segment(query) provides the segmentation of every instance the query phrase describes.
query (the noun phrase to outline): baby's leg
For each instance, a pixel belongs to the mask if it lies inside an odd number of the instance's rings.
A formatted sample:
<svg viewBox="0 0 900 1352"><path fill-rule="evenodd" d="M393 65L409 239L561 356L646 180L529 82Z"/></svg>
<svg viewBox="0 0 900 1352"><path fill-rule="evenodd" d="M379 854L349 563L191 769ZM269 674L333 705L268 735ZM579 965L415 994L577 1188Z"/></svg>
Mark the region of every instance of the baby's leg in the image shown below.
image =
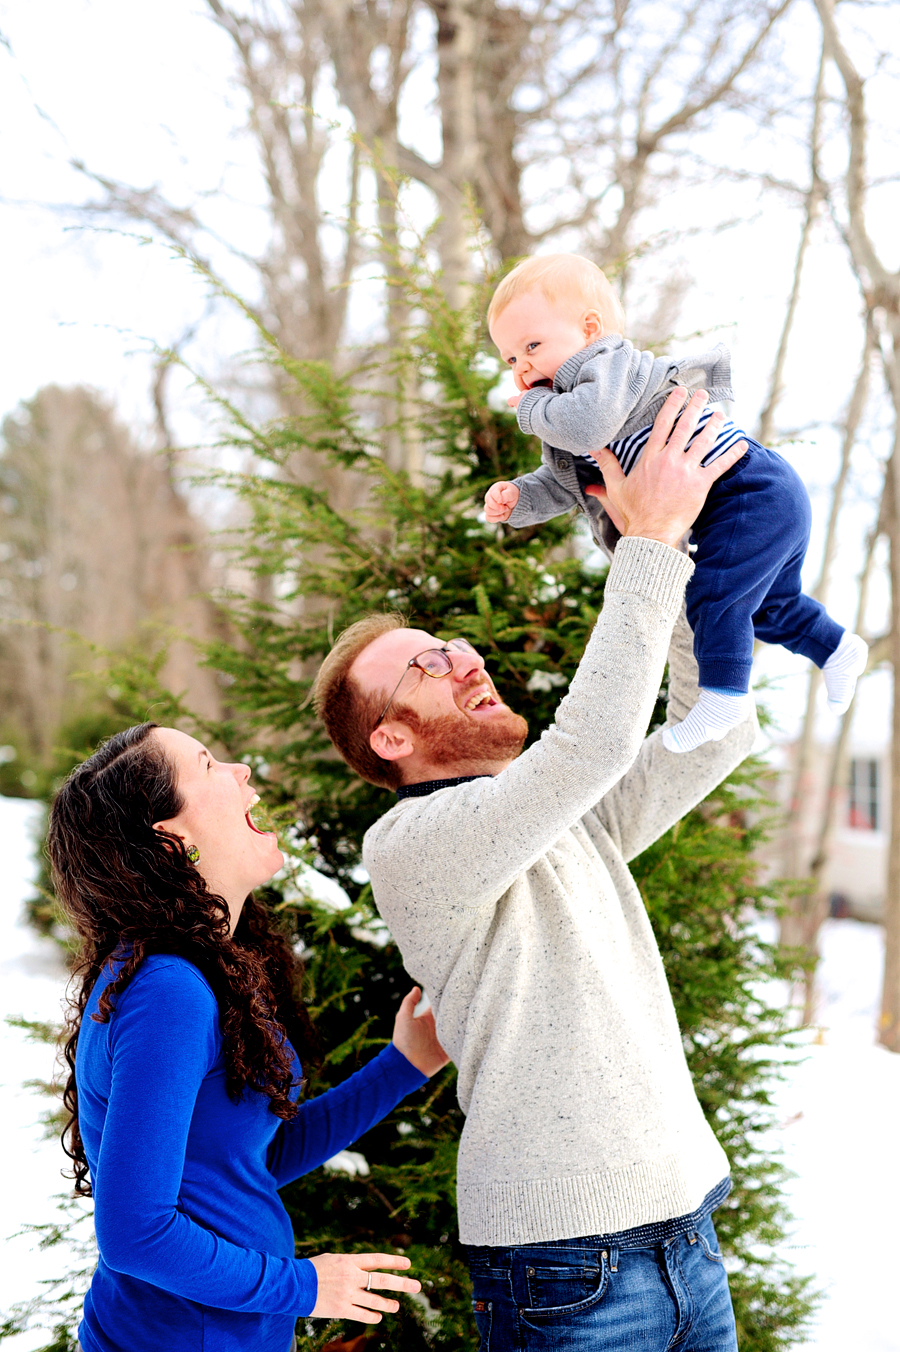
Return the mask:
<svg viewBox="0 0 900 1352"><path fill-rule="evenodd" d="M830 707L838 714L846 712L852 700L858 678L866 668L868 647L862 638L845 630L832 619L820 603L802 593L800 574L803 558L802 554L789 559L774 582L760 609L753 617L756 635L766 642L777 643L808 658L822 669Z"/></svg>
<svg viewBox="0 0 900 1352"><path fill-rule="evenodd" d="M809 536L810 514L808 499L801 481L783 459L752 441L744 457L714 485L694 529L696 571L687 588L687 617L694 633L694 647L699 669L700 698L683 723L665 728L663 742L670 750L689 751L706 741L719 739L747 716L754 636L754 618L790 558L803 556Z"/></svg>

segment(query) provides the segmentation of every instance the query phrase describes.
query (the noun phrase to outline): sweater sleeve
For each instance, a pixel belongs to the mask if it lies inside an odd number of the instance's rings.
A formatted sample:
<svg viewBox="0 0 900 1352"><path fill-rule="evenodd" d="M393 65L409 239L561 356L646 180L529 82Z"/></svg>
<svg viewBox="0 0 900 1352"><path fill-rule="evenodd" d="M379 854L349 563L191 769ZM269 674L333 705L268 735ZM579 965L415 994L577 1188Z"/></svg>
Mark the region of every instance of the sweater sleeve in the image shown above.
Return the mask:
<svg viewBox="0 0 900 1352"><path fill-rule="evenodd" d="M569 511L578 505L576 497L560 484L548 464L542 464L535 471L519 477L513 481L519 490L520 496L507 523L517 529L538 524Z"/></svg>
<svg viewBox="0 0 900 1352"><path fill-rule="evenodd" d="M720 741L707 742L689 753L670 753L663 745L659 728L645 740L633 765L596 806L597 816L627 862L638 855L706 797L751 752L757 729L755 709ZM698 671L693 652L693 636L682 608L671 638L669 653L669 688L667 718L669 724L682 721L699 696Z"/></svg>
<svg viewBox="0 0 900 1352"><path fill-rule="evenodd" d="M582 364L571 390L558 392L540 386L526 391L517 405L517 417L521 431L536 435L551 446L576 453L584 453L604 447L619 433L641 399L647 375L645 357L652 363L652 357L639 352L629 343L616 338L616 344L605 347Z"/></svg>
<svg viewBox="0 0 900 1352"><path fill-rule="evenodd" d="M302 1315L311 1312L317 1296L317 1277L312 1263L242 1248L196 1223L183 1211L179 1199L189 1130L201 1082L216 1061L218 1011L215 998L199 973L182 963L139 972L120 998L110 1026L111 1086L94 1182L96 1235L101 1254L108 1267L199 1303L234 1311Z"/></svg>
<svg viewBox="0 0 900 1352"><path fill-rule="evenodd" d="M604 606L566 697L560 702L555 721L540 738L500 774L400 804L371 828L364 843L364 862L371 875L377 904L392 893L411 899L418 906L476 906L492 904L624 775L639 754L661 681L670 636L693 565L687 556L657 541L631 537L620 541L607 579Z"/></svg>
<svg viewBox="0 0 900 1352"><path fill-rule="evenodd" d="M405 1097L428 1079L390 1043L381 1053L347 1080L323 1094L302 1104L298 1115L280 1128L270 1149L268 1161L269 1168L280 1187L316 1168L341 1150L350 1145L390 1112Z"/></svg>

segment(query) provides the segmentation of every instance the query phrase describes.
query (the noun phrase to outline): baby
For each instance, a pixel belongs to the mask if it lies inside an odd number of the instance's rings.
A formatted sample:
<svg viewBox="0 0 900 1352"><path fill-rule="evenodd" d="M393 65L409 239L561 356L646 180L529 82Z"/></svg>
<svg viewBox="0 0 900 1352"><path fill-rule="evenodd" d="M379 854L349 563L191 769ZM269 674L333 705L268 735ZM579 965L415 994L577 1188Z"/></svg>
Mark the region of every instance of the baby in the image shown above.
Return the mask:
<svg viewBox="0 0 900 1352"><path fill-rule="evenodd" d="M491 337L513 372L519 393L511 398L521 430L542 438L541 467L512 481L493 484L485 498L487 521L529 527L578 506L587 515L595 540L610 554L618 534L590 486L604 482L590 451L608 446L627 474L638 461L661 406L675 387L708 391L710 402L732 398L729 354L722 345L700 356L671 360L637 350L623 337L624 311L601 269L578 255L559 254L527 259L514 268L495 291L487 316ZM691 533L696 568L687 590L686 606L699 668L700 698L682 723L664 728L663 743L672 752L687 752L710 740L718 740L747 715L754 636L784 646L821 666L831 709L846 712L867 659L866 643L831 619L821 604L801 593L800 572L809 538L811 513L805 486L788 462L725 420L704 464L708 464L741 439L749 444L744 456L714 484ZM713 412L707 407L693 437L697 437Z"/></svg>

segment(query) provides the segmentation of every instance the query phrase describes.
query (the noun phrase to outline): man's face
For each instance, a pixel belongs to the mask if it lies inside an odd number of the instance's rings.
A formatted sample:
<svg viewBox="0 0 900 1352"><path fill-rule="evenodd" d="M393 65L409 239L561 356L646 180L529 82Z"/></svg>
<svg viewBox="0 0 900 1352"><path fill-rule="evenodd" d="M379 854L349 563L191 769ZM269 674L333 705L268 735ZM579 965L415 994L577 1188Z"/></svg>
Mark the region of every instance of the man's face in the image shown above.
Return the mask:
<svg viewBox="0 0 900 1352"><path fill-rule="evenodd" d="M500 353L501 358L513 371L517 388L523 391L543 382L552 382L560 366L570 357L601 335L599 325L593 322L588 333L585 328L584 319L574 304L553 304L539 291L530 291L515 297L491 323L491 336Z"/></svg>
<svg viewBox="0 0 900 1352"><path fill-rule="evenodd" d="M411 658L431 648L443 648L445 643L424 631L400 628L380 636L365 648L351 667L351 675L365 691L383 692L385 701L403 673L403 679L380 727L387 736L400 725L415 748L408 768L413 774L420 763L463 774L478 768L493 772L520 754L527 732L527 723L502 702L484 666L483 658L476 652L447 649L453 671L437 680L408 665ZM380 755L386 754L383 746L375 746Z"/></svg>

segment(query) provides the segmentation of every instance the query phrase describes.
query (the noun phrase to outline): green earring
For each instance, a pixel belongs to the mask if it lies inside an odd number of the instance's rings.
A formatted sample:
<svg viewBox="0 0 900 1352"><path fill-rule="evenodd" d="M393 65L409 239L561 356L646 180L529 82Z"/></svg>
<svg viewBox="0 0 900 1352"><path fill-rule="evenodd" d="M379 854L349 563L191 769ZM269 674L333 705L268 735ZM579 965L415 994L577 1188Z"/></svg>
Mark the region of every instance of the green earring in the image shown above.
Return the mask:
<svg viewBox="0 0 900 1352"><path fill-rule="evenodd" d="M196 865L200 858L200 853L198 848L194 845L189 845L186 850L186 854L188 859L192 864Z"/></svg>

